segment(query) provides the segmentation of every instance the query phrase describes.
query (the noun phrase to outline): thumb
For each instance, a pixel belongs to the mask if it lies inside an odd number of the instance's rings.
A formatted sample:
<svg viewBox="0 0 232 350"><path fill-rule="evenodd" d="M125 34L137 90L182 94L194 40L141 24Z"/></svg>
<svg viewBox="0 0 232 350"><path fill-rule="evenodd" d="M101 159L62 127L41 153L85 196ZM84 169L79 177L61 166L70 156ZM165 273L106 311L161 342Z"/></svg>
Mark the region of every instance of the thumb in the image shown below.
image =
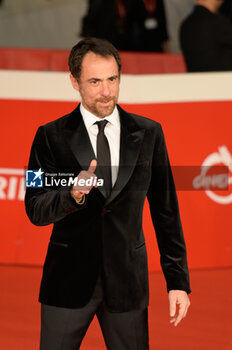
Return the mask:
<svg viewBox="0 0 232 350"><path fill-rule="evenodd" d="M170 298L169 308L170 310L170 317L173 317L176 313L176 302L175 298Z"/></svg>
<svg viewBox="0 0 232 350"><path fill-rule="evenodd" d="M96 169L97 165L97 161L94 159L93 159L90 164L88 170L88 172L94 173Z"/></svg>

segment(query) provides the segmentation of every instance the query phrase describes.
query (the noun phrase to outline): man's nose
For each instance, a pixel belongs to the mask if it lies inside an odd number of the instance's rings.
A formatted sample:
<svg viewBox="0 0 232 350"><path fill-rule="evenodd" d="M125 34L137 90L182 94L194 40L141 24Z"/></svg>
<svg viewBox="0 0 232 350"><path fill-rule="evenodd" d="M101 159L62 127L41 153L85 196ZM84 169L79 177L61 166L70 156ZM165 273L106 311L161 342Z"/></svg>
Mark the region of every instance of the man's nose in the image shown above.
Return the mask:
<svg viewBox="0 0 232 350"><path fill-rule="evenodd" d="M104 96L109 96L110 94L110 89L108 83L109 82L102 82L101 90L101 94Z"/></svg>

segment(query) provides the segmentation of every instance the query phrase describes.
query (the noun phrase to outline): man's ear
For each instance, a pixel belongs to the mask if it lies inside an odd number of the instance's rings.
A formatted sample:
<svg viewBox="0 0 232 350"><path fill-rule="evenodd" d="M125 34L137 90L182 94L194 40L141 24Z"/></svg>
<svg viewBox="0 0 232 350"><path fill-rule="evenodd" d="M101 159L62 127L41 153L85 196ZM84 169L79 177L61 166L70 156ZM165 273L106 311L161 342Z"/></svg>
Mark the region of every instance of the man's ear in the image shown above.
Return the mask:
<svg viewBox="0 0 232 350"><path fill-rule="evenodd" d="M80 87L79 88L79 84L76 79L72 74L70 74L70 78L71 82L72 85L75 90L79 91Z"/></svg>

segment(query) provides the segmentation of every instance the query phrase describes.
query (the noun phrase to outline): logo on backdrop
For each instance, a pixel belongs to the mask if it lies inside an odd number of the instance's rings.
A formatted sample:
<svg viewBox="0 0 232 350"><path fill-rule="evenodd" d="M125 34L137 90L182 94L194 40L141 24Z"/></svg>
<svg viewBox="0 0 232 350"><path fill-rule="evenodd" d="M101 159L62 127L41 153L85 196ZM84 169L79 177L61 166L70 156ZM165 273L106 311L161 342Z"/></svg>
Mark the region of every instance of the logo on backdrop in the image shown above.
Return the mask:
<svg viewBox="0 0 232 350"><path fill-rule="evenodd" d="M232 183L232 155L224 144L223 145L218 147L218 152L215 152L207 156L203 162L201 168L201 174L193 179L193 187L196 189L203 188L207 186L211 188L216 184L222 191L217 193L211 189L205 189L206 194L210 199L219 204L224 204L224 205L232 203L232 195L231 190L228 195L229 187ZM223 173L219 174L210 174L210 170L214 167L221 165L222 163L227 171ZM223 188L226 192L226 194L222 194Z"/></svg>
<svg viewBox="0 0 232 350"><path fill-rule="evenodd" d="M23 201L25 193L25 173L24 169L8 168L0 168L0 200L11 200L9 201L16 200Z"/></svg>
<svg viewBox="0 0 232 350"><path fill-rule="evenodd" d="M25 173L26 177L26 181L25 183L26 187L32 187L36 188L43 187L43 176L44 172L40 169L38 170L26 170Z"/></svg>

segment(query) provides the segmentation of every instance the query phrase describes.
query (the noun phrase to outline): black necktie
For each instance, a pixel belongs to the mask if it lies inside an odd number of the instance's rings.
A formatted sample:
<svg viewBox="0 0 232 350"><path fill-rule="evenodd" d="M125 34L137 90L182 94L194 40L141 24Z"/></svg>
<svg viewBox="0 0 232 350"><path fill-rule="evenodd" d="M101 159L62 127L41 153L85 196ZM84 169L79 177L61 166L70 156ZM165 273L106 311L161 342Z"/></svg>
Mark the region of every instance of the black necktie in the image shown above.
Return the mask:
<svg viewBox="0 0 232 350"><path fill-rule="evenodd" d="M106 196L108 197L111 191L112 187L111 165L111 161L109 144L104 132L105 127L108 122L107 120L103 120L95 123L98 125L99 132L98 130L97 141L97 165L100 173L104 180L104 187L106 191Z"/></svg>

